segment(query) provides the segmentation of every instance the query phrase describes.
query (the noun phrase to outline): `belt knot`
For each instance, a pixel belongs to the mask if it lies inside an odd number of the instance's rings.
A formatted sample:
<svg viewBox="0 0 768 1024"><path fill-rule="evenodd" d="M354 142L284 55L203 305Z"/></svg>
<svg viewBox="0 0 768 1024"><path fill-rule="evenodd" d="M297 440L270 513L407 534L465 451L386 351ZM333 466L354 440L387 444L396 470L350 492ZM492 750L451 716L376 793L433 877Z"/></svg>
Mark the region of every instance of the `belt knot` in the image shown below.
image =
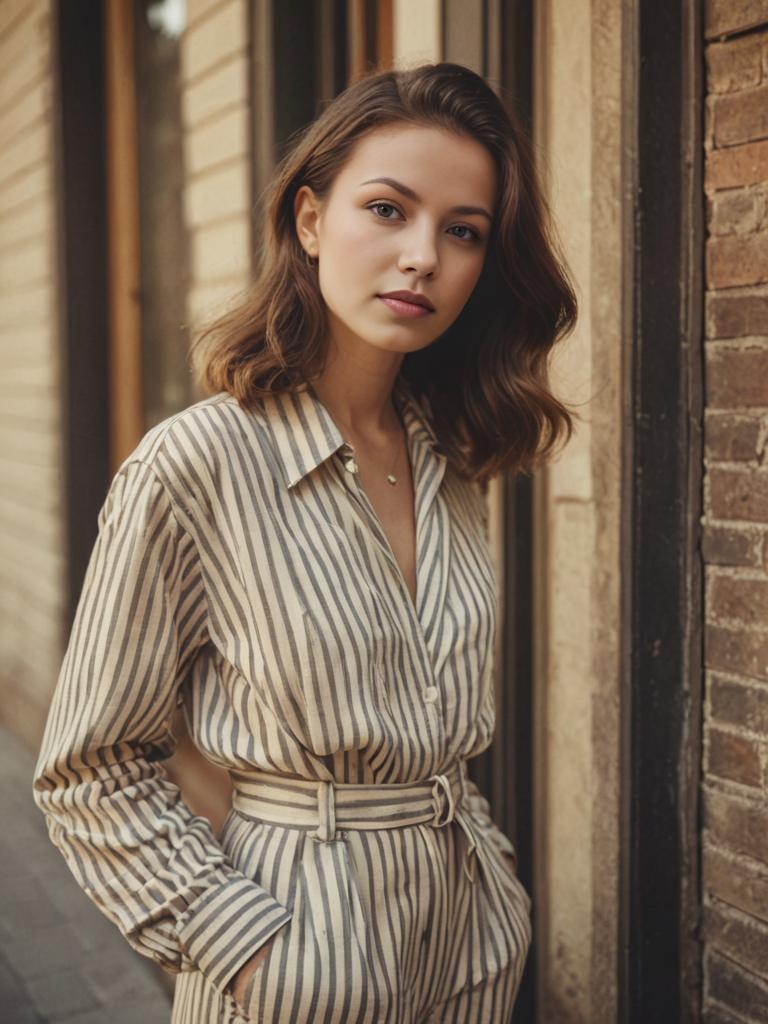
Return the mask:
<svg viewBox="0 0 768 1024"><path fill-rule="evenodd" d="M457 801L454 795L450 781L446 774L437 774L430 777L432 783L432 797L435 808L435 813L431 823L434 827L442 827L455 820L464 833L467 840L467 849L462 868L470 882L474 883L475 877L473 869L475 859L483 857L473 830L465 819L462 809L457 815ZM461 790L459 799L463 800L467 792L466 781L466 762L461 759L459 777Z"/></svg>
<svg viewBox="0 0 768 1024"><path fill-rule="evenodd" d="M455 818L456 803L448 777L444 774L438 774L431 777L433 781L432 796L435 809L435 813L431 824L436 827L442 827L452 822ZM447 810L445 816L441 818L443 810Z"/></svg>

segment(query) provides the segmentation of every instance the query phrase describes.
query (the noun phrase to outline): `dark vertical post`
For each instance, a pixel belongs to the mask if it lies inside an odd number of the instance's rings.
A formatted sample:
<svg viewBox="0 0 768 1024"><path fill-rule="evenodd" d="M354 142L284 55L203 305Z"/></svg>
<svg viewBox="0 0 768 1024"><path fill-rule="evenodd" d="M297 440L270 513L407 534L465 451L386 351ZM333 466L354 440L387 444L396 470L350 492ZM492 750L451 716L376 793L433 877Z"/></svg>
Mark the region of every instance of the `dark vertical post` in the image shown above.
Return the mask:
<svg viewBox="0 0 768 1024"><path fill-rule="evenodd" d="M631 295L628 425L631 447L627 502L631 518L626 580L628 689L624 702L626 751L622 806L628 811L622 852L623 876L621 987L623 1021L633 1024L680 1022L696 1019L699 986L696 929L698 909L698 805L702 668L702 604L699 538L701 502L703 192L701 186L703 143L701 75L703 36L700 5L652 0L635 6L629 115L636 126L632 218L634 228Z"/></svg>
<svg viewBox="0 0 768 1024"><path fill-rule="evenodd" d="M62 363L62 393L67 583L67 618L63 628L69 632L97 529L97 513L103 501L110 476L109 377L109 340L106 213L104 32L101 0L85 0L75 5L59 0L54 7L57 73L56 145L57 233L59 244L57 259Z"/></svg>
<svg viewBox="0 0 768 1024"><path fill-rule="evenodd" d="M533 636L533 478L522 476L505 482L505 510L504 547L506 554L505 580L504 665L505 684L502 710L504 733L511 740L498 751L508 783L498 797L501 819L514 840L519 858L519 877L530 894L534 892L534 793ZM533 134L533 0L517 0L503 4L501 25L502 37L501 83L525 129ZM513 1021L531 1024L536 1020L537 1010L535 983L538 946L535 942L531 946L513 1016Z"/></svg>

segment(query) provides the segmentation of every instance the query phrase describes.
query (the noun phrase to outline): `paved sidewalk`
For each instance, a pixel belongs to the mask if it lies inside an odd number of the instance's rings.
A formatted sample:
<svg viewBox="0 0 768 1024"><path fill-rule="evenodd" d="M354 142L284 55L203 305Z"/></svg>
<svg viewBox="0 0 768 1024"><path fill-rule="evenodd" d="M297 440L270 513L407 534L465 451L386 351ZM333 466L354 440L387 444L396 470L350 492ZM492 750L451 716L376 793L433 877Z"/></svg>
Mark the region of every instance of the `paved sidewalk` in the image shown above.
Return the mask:
<svg viewBox="0 0 768 1024"><path fill-rule="evenodd" d="M63 858L48 837L44 819L31 797L35 755L4 727L0 726L0 955L0 1021L15 1024L169 1024L173 979L131 948L117 930L78 887Z"/></svg>

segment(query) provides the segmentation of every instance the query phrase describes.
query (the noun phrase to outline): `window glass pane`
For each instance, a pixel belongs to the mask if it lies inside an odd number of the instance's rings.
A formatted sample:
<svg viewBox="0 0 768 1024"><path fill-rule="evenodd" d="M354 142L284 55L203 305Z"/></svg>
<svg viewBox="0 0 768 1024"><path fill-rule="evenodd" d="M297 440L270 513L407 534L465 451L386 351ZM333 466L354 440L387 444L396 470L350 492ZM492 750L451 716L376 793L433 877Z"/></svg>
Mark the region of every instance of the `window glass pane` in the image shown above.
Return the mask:
<svg viewBox="0 0 768 1024"><path fill-rule="evenodd" d="M140 286L144 413L146 429L193 401L191 375L187 364L190 340L185 321L189 268L189 243L183 217L183 148L180 76L180 37L186 25L186 0L139 0L135 6L135 63L140 211Z"/></svg>

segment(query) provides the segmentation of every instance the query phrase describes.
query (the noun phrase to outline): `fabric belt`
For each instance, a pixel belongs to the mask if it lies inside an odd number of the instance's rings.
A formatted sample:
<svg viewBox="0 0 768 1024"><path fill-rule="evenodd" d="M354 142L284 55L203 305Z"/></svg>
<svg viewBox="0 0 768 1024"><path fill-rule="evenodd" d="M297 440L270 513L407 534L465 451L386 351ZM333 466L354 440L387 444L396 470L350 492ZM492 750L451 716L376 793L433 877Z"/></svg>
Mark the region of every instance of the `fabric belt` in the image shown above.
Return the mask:
<svg viewBox="0 0 768 1024"><path fill-rule="evenodd" d="M232 806L240 815L260 822L308 830L315 841L330 842L337 839L337 829L374 830L424 824L442 828L455 821L464 832L468 845L463 867L470 882L474 882L473 853L482 861L483 852L469 814L466 793L467 770L465 758L459 758L444 771L420 782L363 784L301 779L269 772L228 770L233 784Z"/></svg>

